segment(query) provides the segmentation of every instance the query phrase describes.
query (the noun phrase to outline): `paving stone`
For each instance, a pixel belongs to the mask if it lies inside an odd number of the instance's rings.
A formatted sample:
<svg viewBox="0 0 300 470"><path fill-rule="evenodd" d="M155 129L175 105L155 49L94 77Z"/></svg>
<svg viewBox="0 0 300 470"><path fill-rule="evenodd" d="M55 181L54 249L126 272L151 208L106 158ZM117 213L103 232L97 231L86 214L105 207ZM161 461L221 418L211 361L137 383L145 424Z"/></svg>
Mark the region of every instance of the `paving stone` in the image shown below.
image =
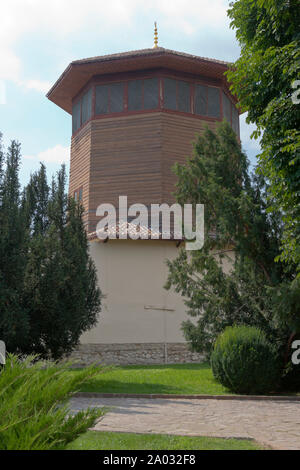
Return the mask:
<svg viewBox="0 0 300 470"><path fill-rule="evenodd" d="M110 411L100 420L93 429L100 431L115 431L143 433L161 433L198 436L253 438L262 444L278 449L300 449L300 402L290 401L237 400L195 399L171 399L107 398L87 398L78 397L71 399L71 408L73 412L90 407L109 407Z"/></svg>

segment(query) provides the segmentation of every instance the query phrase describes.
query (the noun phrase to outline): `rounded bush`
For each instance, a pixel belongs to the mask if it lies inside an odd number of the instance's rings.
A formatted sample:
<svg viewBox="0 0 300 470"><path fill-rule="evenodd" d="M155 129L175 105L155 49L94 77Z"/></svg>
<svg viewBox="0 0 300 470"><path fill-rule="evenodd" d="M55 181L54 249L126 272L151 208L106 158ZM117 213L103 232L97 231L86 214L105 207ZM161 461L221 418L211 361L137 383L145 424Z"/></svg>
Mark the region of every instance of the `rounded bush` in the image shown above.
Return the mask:
<svg viewBox="0 0 300 470"><path fill-rule="evenodd" d="M245 326L235 326L231 327L227 327L224 331L217 339L212 353L211 360L212 370L215 378L223 385L233 392L243 394L260 394L274 391L278 385L280 378L280 369L276 351L263 332L257 328Z"/></svg>

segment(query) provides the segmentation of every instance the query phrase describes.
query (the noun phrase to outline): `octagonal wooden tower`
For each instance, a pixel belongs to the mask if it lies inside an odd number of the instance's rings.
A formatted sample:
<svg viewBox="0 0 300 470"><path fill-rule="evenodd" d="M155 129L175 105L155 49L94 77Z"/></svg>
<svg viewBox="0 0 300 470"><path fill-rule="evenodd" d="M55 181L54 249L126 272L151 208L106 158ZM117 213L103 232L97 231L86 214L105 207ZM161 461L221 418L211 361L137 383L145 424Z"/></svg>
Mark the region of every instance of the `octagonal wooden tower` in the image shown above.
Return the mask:
<svg viewBox="0 0 300 470"><path fill-rule="evenodd" d="M113 203L117 208L119 195L128 195L128 204L142 203L148 206L153 203L172 203L175 178L171 168L175 162L183 162L191 154L193 141L206 125L213 129L225 117L239 137L239 118L235 97L231 95L224 73L229 67L225 62L157 47L153 48L74 61L66 69L48 93L46 97L72 115L72 135L69 192L77 199L82 200L85 210L85 221L91 240L97 224L96 209L100 203ZM199 359L186 351L180 325L185 316L182 299L164 291L163 285L167 275L164 260L176 255L176 245L171 242L156 240L112 240L105 244L94 244L91 251L100 272L100 285L107 297L102 324L84 336L80 357L116 362L134 363L141 362L174 362Z"/></svg>
<svg viewBox="0 0 300 470"><path fill-rule="evenodd" d="M138 202L145 204L171 202L175 179L171 169L174 162L184 162L186 156L191 154L191 143L206 124L212 128L225 117L239 135L239 120L235 97L230 94L224 74L228 66L224 62L194 56L160 48L154 48L75 61L70 64L49 92L47 97L73 116L70 175L70 193L83 200L89 232L93 232L97 221L95 208L103 202L118 205L118 195L127 195L129 204Z"/></svg>

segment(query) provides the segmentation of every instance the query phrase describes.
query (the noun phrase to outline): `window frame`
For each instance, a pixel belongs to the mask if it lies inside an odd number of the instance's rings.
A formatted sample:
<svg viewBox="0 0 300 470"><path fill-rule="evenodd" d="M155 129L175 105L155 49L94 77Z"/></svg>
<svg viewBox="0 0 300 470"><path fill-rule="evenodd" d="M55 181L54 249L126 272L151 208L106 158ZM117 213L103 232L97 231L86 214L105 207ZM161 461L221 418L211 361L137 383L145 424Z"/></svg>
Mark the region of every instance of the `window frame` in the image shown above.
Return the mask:
<svg viewBox="0 0 300 470"><path fill-rule="evenodd" d="M83 185L80 186L73 191L73 197L75 201L75 202L80 203L84 202L83 201ZM80 196L80 192L81 194L81 199Z"/></svg>
<svg viewBox="0 0 300 470"><path fill-rule="evenodd" d="M231 104L231 121L230 125L232 126L232 106L235 106L239 116L239 110L236 108L236 104L224 84L221 80L211 80L204 77L195 76L165 69L151 71L122 73L119 77L112 75L108 75L104 77L93 76L85 86L72 101L72 108L80 101L80 127L74 132L72 123L72 136L76 135L89 121L96 119L102 119L121 116L159 112L173 113L192 117L203 120L212 122L216 121L220 122L224 119L223 106L223 93L225 93ZM123 83L124 88L123 95L123 110L119 112L111 112L109 108L108 113L96 114L96 87L100 85L110 85L116 83ZM142 80L142 109L136 110L128 110L128 87L129 81ZM157 107L152 109L144 108L144 80L155 78L158 80L158 92ZM167 77L176 81L176 109L169 109L165 107L165 97L164 82ZM220 113L219 117L212 117L207 115L208 107L208 87L214 88L218 89L219 93L220 106L219 107ZM178 81L189 83L189 111L180 111L178 108ZM206 103L205 101L206 114L197 114L195 111L195 92L197 84L206 87ZM86 122L82 124L82 97L92 88L92 108L91 117ZM238 136L239 138L240 125L238 125Z"/></svg>
<svg viewBox="0 0 300 470"><path fill-rule="evenodd" d="M186 79L172 76L162 76L164 88L163 86L163 97L162 110L169 112L183 113L188 115L193 114L192 99L192 89L193 83ZM175 81L176 87L176 109L171 108L167 108L165 105L165 101L166 97L165 92L165 79L167 79ZM189 106L189 111L181 110L179 108L179 82L187 83L189 86L189 100L188 98Z"/></svg>
<svg viewBox="0 0 300 470"><path fill-rule="evenodd" d="M193 115L194 115L203 119L211 120L216 121L216 120L221 122L223 113L222 104L222 87L218 86L210 85L206 83L200 82L194 82L193 87ZM219 93L219 116L217 117L208 115L208 100L209 88L217 89ZM196 87L199 86L205 87L205 114L200 114L196 113Z"/></svg>

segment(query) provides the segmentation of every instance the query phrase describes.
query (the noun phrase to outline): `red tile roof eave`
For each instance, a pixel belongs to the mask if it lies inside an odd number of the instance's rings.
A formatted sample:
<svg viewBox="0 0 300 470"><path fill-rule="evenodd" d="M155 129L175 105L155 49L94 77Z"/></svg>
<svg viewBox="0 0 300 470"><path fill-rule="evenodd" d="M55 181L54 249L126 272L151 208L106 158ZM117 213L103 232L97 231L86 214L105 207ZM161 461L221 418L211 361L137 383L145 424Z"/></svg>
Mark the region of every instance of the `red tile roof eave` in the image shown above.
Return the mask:
<svg viewBox="0 0 300 470"><path fill-rule="evenodd" d="M135 241L139 240L154 241L166 241L181 242L185 241L185 237L180 238L172 237L165 239L161 237L157 238L151 238L151 236L148 236L150 237L145 239L143 238L139 238L136 240L132 239ZM98 237L96 232L92 232L87 234L87 237L88 241L96 241L104 243L111 239L120 239L118 234L117 233L115 238L113 238L107 237L106 239L102 239ZM128 240L132 238L128 235L126 239L124 240Z"/></svg>

